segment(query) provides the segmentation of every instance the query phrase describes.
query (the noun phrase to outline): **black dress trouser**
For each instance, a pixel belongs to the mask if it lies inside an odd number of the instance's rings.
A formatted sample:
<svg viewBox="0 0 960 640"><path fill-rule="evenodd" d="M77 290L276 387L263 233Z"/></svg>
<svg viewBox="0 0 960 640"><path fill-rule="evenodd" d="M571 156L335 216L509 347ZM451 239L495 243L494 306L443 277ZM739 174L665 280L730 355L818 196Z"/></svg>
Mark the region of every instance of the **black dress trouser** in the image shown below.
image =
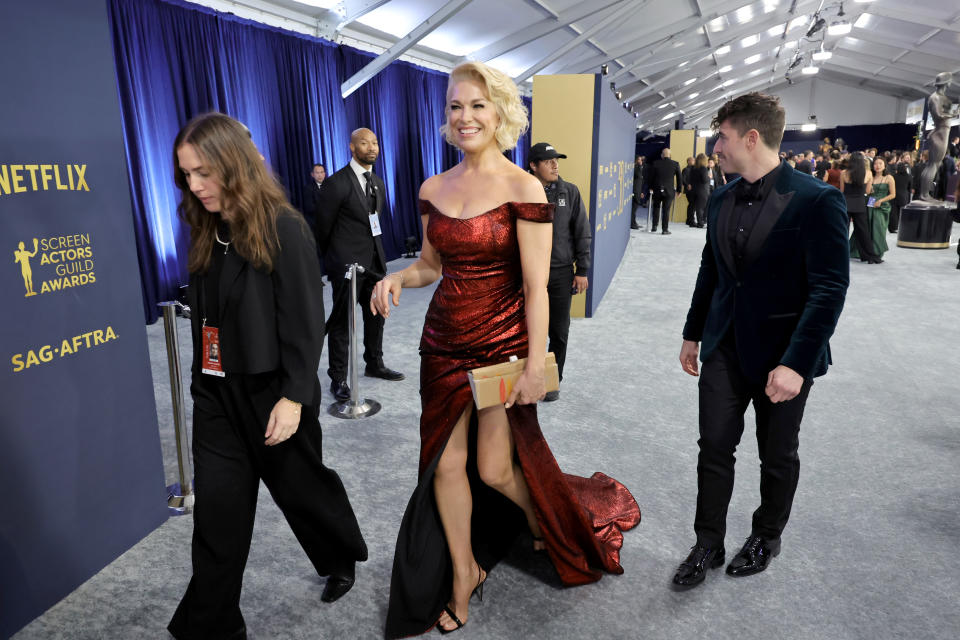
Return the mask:
<svg viewBox="0 0 960 640"><path fill-rule="evenodd" d="M349 337L350 281L341 274L328 274L332 286L333 304L330 316L327 322L329 364L328 373L331 380L341 381L346 380L348 371ZM363 317L363 357L366 364L374 367L382 365L383 356L382 343L384 320L382 316L373 314L370 309L370 302L373 290L378 278L367 273L358 274L357 299Z"/></svg>
<svg viewBox="0 0 960 640"><path fill-rule="evenodd" d="M879 259L874 243L872 233L868 210L850 212L849 215L853 224L853 238L857 245L861 260L866 261L871 261Z"/></svg>
<svg viewBox="0 0 960 640"><path fill-rule="evenodd" d="M899 221L902 205L898 203L896 199L891 201L891 207L888 225L888 231L891 233L897 233L899 226Z"/></svg>
<svg viewBox="0 0 960 640"><path fill-rule="evenodd" d="M193 430L196 500L193 516L192 560L193 576L168 628L177 640L246 638L246 629L239 605L243 574L251 543L259 486L262 478L319 576L346 573L356 561L367 559L367 550L355 516L339 476L322 463L322 434L315 407L303 406L298 431L285 442L269 447L264 445L264 434L270 413L281 394L277 373L218 377L196 374L191 389L194 400Z"/></svg>
<svg viewBox="0 0 960 640"><path fill-rule="evenodd" d="M669 192L654 190L651 203L651 213L652 219L651 226L651 230L655 231L657 229L661 213L662 211L662 230L667 232L669 225L669 221L671 213L671 209L674 201L675 195Z"/></svg>
<svg viewBox="0 0 960 640"><path fill-rule="evenodd" d="M733 338L724 340L703 364L699 381L699 423L698 494L694 527L698 544L710 547L722 546L725 538L727 511L734 484L735 451L744 430L744 412L752 400L756 416L756 430L761 468L760 490L761 504L753 514L751 534L771 539L779 538L788 520L799 477L799 428L812 380L805 380L799 394L789 402L771 403L764 390L766 384L749 381L742 373Z"/></svg>
<svg viewBox="0 0 960 640"><path fill-rule="evenodd" d="M572 265L563 267L551 267L547 290L549 303L549 320L548 329L549 345L548 350L554 353L556 359L561 381L564 366L570 323L570 314L574 273Z"/></svg>

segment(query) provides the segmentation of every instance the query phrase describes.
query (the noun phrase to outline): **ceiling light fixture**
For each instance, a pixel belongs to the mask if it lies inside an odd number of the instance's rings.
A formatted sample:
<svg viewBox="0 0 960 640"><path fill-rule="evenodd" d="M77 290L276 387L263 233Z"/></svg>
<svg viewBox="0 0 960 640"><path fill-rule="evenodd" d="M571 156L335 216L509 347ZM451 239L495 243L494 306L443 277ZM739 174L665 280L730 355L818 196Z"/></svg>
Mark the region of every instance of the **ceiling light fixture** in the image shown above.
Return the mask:
<svg viewBox="0 0 960 640"><path fill-rule="evenodd" d="M849 34L852 30L852 26L847 20L839 20L841 21L836 21L831 24L827 31L828 35L835 36L840 36Z"/></svg>
<svg viewBox="0 0 960 640"><path fill-rule="evenodd" d="M718 56L727 54L731 51L731 47L729 45L725 45L715 50L715 55L719 55Z"/></svg>
<svg viewBox="0 0 960 640"><path fill-rule="evenodd" d="M623 95L621 91L620 92L619 90L615 92L615 96L618 101L622 99Z"/></svg>
<svg viewBox="0 0 960 640"><path fill-rule="evenodd" d="M690 85L696 82L697 78L695 77L684 82L683 85L685 87Z"/></svg>
<svg viewBox="0 0 960 640"><path fill-rule="evenodd" d="M826 25L826 20L817 13L814 15L814 19L811 25L807 31L804 37L811 38L815 34L823 29Z"/></svg>
<svg viewBox="0 0 960 640"><path fill-rule="evenodd" d="M828 60L832 58L833 52L824 50L822 42L821 45L820 50L813 53L811 58L815 61L824 61Z"/></svg>
<svg viewBox="0 0 960 640"><path fill-rule="evenodd" d="M762 56L761 54L755 54L757 55L750 56L744 59L744 63L747 65L751 65L761 60Z"/></svg>
<svg viewBox="0 0 960 640"><path fill-rule="evenodd" d="M801 71L804 75L813 75L819 73L819 68L815 66L812 63L802 68Z"/></svg>
<svg viewBox="0 0 960 640"><path fill-rule="evenodd" d="M843 8L843 3L841 2L837 16L839 19L831 23L827 30L828 35L839 36L848 34L852 29L852 25L844 18L845 14Z"/></svg>
<svg viewBox="0 0 960 640"><path fill-rule="evenodd" d="M814 131L817 129L817 125L814 123L806 123L801 126L801 131L807 132Z"/></svg>
<svg viewBox="0 0 960 640"><path fill-rule="evenodd" d="M728 72L733 69L731 65L726 65L718 69L719 74L720 73L724 73Z"/></svg>

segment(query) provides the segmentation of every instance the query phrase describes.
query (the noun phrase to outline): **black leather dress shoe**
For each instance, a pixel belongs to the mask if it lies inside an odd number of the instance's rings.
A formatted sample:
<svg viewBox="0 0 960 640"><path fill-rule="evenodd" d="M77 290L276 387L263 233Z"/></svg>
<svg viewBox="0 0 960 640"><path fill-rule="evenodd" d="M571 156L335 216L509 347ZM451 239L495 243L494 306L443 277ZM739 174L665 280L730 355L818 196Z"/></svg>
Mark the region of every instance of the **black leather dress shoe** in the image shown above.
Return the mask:
<svg viewBox="0 0 960 640"><path fill-rule="evenodd" d="M550 391L546 393L543 399L544 402L551 402L555 401L559 399L559 390L553 390L555 391Z"/></svg>
<svg viewBox="0 0 960 640"><path fill-rule="evenodd" d="M382 364L374 366L368 364L365 368L364 375L370 377L374 377L392 381L397 381L405 379L405 375L402 373L388 368Z"/></svg>
<svg viewBox="0 0 960 640"><path fill-rule="evenodd" d="M748 576L761 572L765 569L772 558L779 554L781 547L781 542L779 538L775 540L769 540L757 535L751 535L726 569L728 575L739 577Z"/></svg>
<svg viewBox="0 0 960 640"><path fill-rule="evenodd" d="M321 596L322 601L328 603L334 602L347 593L353 586L355 582L355 577L353 571L349 571L349 575L337 575L331 574L327 580L324 590Z"/></svg>
<svg viewBox="0 0 960 640"><path fill-rule="evenodd" d="M336 400L341 401L349 400L351 396L351 392L345 380L331 380L330 390Z"/></svg>
<svg viewBox="0 0 960 640"><path fill-rule="evenodd" d="M630 228L635 230L640 229L640 226L638 224L634 223L632 223L630 227Z"/></svg>
<svg viewBox="0 0 960 640"><path fill-rule="evenodd" d="M661 232L663 233L661 234L666 235L670 235L672 232L668 230L665 230Z"/></svg>
<svg viewBox="0 0 960 640"><path fill-rule="evenodd" d="M696 586L704 581L707 569L717 568L723 565L725 561L725 551L723 547L705 547L698 544L692 547L690 554L679 566L672 583L679 589L686 589Z"/></svg>

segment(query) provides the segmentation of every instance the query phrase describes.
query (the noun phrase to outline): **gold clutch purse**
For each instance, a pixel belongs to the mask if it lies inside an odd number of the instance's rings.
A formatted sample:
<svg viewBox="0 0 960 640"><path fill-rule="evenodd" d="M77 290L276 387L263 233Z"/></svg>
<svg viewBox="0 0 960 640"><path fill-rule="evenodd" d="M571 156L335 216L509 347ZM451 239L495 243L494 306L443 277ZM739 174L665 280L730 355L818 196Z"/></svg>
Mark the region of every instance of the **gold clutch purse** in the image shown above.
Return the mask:
<svg viewBox="0 0 960 640"><path fill-rule="evenodd" d="M467 375L477 409L483 409L499 404L504 404L509 396L517 379L523 371L528 359L524 358L470 370ZM559 390L559 372L553 352L548 352L545 358L544 377L546 392Z"/></svg>

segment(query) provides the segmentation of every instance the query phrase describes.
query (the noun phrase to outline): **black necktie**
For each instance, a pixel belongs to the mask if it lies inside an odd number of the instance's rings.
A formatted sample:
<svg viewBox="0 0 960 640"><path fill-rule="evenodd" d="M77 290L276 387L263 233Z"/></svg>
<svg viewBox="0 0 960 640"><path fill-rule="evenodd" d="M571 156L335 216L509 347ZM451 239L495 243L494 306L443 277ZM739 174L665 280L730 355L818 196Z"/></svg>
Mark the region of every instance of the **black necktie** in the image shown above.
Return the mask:
<svg viewBox="0 0 960 640"><path fill-rule="evenodd" d="M748 183L742 177L735 190L735 198L737 202L755 202L761 198L761 191L763 183L763 178L753 183Z"/></svg>
<svg viewBox="0 0 960 640"><path fill-rule="evenodd" d="M376 196L374 187L372 181L372 174L370 170L363 173L366 181L365 194L367 199L369 212L372 213L376 211Z"/></svg>

